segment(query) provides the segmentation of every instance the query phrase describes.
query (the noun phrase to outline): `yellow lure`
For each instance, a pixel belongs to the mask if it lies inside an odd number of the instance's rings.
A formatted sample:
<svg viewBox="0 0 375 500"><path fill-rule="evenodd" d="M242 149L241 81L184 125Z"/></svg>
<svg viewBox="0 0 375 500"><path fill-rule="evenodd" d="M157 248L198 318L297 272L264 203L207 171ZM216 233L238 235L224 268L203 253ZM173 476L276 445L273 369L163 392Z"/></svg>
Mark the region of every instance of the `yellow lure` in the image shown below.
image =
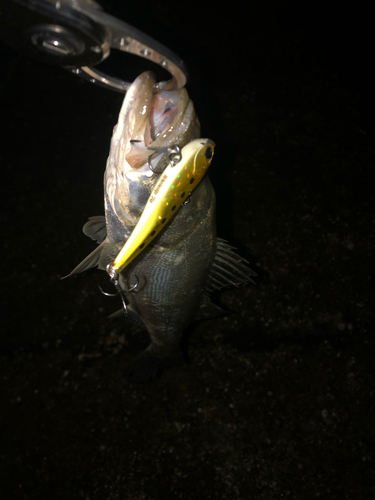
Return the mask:
<svg viewBox="0 0 375 500"><path fill-rule="evenodd" d="M196 139L184 146L181 151L181 160L177 163L170 162L162 173L150 196L139 220L133 231L111 266L111 271L119 273L145 248L168 223L181 205L186 200L203 177L212 160L215 143L209 139Z"/></svg>

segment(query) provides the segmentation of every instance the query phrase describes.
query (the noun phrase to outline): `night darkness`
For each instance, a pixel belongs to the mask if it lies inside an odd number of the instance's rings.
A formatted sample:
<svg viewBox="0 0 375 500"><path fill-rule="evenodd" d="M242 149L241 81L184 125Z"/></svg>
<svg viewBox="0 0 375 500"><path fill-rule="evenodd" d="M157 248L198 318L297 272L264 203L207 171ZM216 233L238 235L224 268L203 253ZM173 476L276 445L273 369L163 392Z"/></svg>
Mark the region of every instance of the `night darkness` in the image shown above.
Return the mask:
<svg viewBox="0 0 375 500"><path fill-rule="evenodd" d="M34 61L1 44L1 89L2 247L1 415L0 491L5 499L165 500L180 499L369 499L375 497L374 244L374 114L373 41L368 12L327 10L290 0L285 2L242 3L221 10L203 3L198 10L185 3L153 2L107 10L169 47L183 59L191 75L187 87L201 122L202 134L217 143L209 175L216 190L218 235L237 247L258 274L256 286L229 289L214 296L214 301L232 312L228 316L191 325L185 339L191 363L165 371L160 378L147 385L132 385L124 376L125 365L148 345L148 336L139 326L106 317L121 305L99 293L98 283L108 288L108 276L96 270L60 282L95 246L81 230L88 217L103 214L103 176L111 137L123 96L88 83L59 68ZM126 65L122 57L110 62L118 75L132 79L147 68L141 58Z"/></svg>

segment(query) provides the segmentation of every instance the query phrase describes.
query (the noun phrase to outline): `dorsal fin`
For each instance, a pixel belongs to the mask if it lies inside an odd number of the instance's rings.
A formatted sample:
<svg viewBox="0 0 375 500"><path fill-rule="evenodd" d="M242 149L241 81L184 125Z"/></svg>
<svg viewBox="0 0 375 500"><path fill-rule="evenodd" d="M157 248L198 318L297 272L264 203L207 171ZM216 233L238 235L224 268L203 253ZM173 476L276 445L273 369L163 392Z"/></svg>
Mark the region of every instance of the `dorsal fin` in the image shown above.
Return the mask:
<svg viewBox="0 0 375 500"><path fill-rule="evenodd" d="M227 243L226 241L220 238L217 238L217 251L207 279L206 286L207 292L212 292L226 287L243 285L249 282L256 283L250 278L256 276L256 273L247 266L247 261L234 252L235 248Z"/></svg>

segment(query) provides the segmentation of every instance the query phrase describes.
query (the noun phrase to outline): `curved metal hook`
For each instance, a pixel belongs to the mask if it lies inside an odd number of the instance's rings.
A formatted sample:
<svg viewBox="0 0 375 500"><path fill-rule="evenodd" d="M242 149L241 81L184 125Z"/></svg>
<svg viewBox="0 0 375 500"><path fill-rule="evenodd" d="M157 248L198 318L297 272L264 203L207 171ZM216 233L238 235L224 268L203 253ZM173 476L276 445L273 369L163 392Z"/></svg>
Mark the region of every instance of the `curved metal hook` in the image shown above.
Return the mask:
<svg viewBox="0 0 375 500"><path fill-rule="evenodd" d="M156 148L148 147L147 149L154 151L148 158L148 165L151 171L156 174L160 174L164 171L165 167L160 171L155 170L152 166L151 161L154 156L163 153L167 153L167 160L171 163L173 168L182 158L181 150L178 145L173 145L169 147Z"/></svg>
<svg viewBox="0 0 375 500"><path fill-rule="evenodd" d="M119 293L120 292L113 293L109 293L104 291L98 283L98 287L101 293L106 296L110 297L114 297L118 295Z"/></svg>
<svg viewBox="0 0 375 500"><path fill-rule="evenodd" d="M128 293L134 290L138 287L139 283L139 279L137 275L134 272L134 276L135 276L137 281L135 285L134 285L130 288L127 290L122 290L123 293Z"/></svg>
<svg viewBox="0 0 375 500"><path fill-rule="evenodd" d="M173 168L182 158L181 150L178 145L173 145L169 148L168 149L168 158L171 163Z"/></svg>
<svg viewBox="0 0 375 500"><path fill-rule="evenodd" d="M154 151L148 158L148 165L151 171L155 174L160 174L165 170L163 169L159 171L155 170L152 166L151 161L154 156L160 154L159 151ZM150 149L152 148L147 148Z"/></svg>
<svg viewBox="0 0 375 500"><path fill-rule="evenodd" d="M118 275L113 269L110 263L107 267L107 271L110 277L110 280L116 289L116 293L112 293L104 292L102 288L98 285L99 288L102 294L106 296L113 297L119 295L121 299L123 306L124 310L124 314L127 315L127 307L124 294L125 294L134 290L138 287L139 283L139 277L134 273L137 281L136 284L131 287L127 290L122 289L119 283Z"/></svg>

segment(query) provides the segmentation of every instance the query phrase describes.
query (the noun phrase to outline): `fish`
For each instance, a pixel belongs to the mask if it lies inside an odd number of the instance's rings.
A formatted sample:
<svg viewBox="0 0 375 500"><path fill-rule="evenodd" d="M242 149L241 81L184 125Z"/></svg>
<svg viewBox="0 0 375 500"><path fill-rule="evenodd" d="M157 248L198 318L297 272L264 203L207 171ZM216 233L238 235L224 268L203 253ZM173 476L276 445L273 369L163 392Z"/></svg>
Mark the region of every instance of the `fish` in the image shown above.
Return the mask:
<svg viewBox="0 0 375 500"><path fill-rule="evenodd" d="M226 312L211 302L210 294L225 287L244 285L250 282L256 274L248 266L247 261L235 252L235 248L216 235L216 197L209 177L206 173L199 184L158 235L119 274L118 282L126 297L127 309L130 317L143 324L150 336L150 345L126 366L125 373L133 383L149 382L161 374L164 369L182 362L181 340L188 325L193 321L216 317ZM192 102L185 88L170 90L156 90L154 73L147 71L138 76L127 91L119 114L118 123L114 128L104 178L104 202L105 216L91 216L83 228L84 234L94 240L98 245L69 275L73 275L94 267L103 270L112 265L136 226L164 168L168 165L170 150L183 147L200 137L200 124Z"/></svg>

